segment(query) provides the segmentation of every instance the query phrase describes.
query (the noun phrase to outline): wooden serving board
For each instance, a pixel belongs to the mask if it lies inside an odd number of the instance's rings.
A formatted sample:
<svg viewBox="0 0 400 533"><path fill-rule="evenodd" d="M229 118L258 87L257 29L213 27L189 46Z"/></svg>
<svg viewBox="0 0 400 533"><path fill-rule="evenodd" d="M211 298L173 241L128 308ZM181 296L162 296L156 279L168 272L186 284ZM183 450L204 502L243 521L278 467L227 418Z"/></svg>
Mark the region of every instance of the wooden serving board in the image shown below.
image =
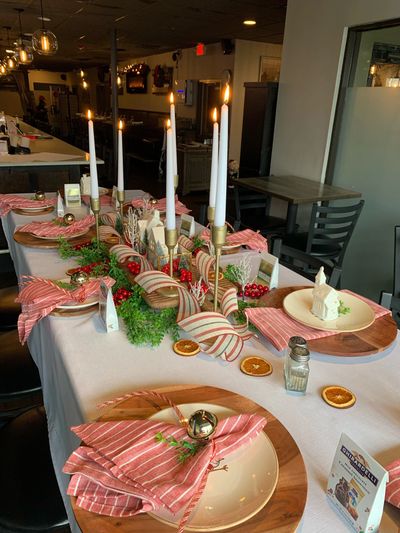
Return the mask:
<svg viewBox="0 0 400 533"><path fill-rule="evenodd" d="M227 533L266 533L270 532L289 533L295 532L303 514L307 495L307 478L304 463L299 449L287 429L268 411L249 399L229 391L212 387L193 385L179 385L156 389L156 391L164 394L176 404L191 403L213 403L227 407L241 413L257 413L269 420L264 430L275 448L279 463L279 479L274 493L265 507L245 523L222 530ZM156 520L146 514L141 514L131 518L115 518L94 514L77 507L76 500L73 496L71 500L75 516L82 533L172 533L175 529ZM151 407L143 397L139 398L133 397L111 407L104 415L100 417L99 421L145 418L154 413L154 407L159 409L170 406L161 404Z"/></svg>
<svg viewBox="0 0 400 533"><path fill-rule="evenodd" d="M33 235L29 233L17 231L13 235L15 241L19 244L29 247L34 248L51 249L55 249L59 247L59 243L58 239L52 240L42 239L38 238ZM87 233L79 237L68 239L68 243L72 245L72 246L85 243L85 242L90 241L96 236L96 232L94 228L91 228Z"/></svg>
<svg viewBox="0 0 400 533"><path fill-rule="evenodd" d="M337 356L362 356L371 355L385 350L394 342L397 336L397 326L391 315L389 314L383 317L376 319L372 325L362 330L353 332L339 333L323 338L307 341L310 350L315 352ZM311 286L299 286L295 287L290 287L274 289L260 298L258 306L265 307L283 308L283 301L286 296L294 291L306 288L311 288Z"/></svg>

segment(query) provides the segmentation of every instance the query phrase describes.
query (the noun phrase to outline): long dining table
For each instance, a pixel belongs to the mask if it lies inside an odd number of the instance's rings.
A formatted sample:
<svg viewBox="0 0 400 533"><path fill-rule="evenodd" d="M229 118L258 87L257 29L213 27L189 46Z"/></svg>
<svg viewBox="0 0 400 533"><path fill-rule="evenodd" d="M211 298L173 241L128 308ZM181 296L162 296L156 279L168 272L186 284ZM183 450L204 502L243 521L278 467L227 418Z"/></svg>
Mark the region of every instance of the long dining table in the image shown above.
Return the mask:
<svg viewBox="0 0 400 533"><path fill-rule="evenodd" d="M69 455L80 443L69 427L99 418L98 404L134 390L152 389L164 386L184 384L201 384L229 390L249 398L272 413L288 430L298 445L305 463L308 481L307 503L298 531L305 533L339 533L348 531L348 527L330 506L326 496L327 479L340 436L344 432L384 466L400 456L400 350L398 340L384 352L372 356L342 357L311 353L309 387L305 395L290 394L285 390L283 376L283 352L279 352L263 337L247 341L240 357L232 362L212 358L203 353L195 357L181 358L173 352L171 338L165 338L158 348L135 347L128 341L123 326L118 332L104 333L97 313L71 317L48 316L35 325L28 340L29 349L39 369L48 421L50 447L55 470L73 533L79 531L66 490L70 478L61 471ZM62 260L56 250L30 248L16 243L13 239L15 228L32 220L50 220L55 214L31 217L11 212L1 219L17 275L33 275L56 279L65 278L67 269L77 265L73 259ZM320 394L323 386L340 384L354 392L358 400L352 408L343 410L332 408L323 401ZM240 371L239 360L249 354L265 357L273 366L273 373L266 377L247 376ZM400 531L400 512L386 504L380 532L395 533ZM308 280L284 267L280 267L279 287L309 285ZM83 215L87 208L83 206L74 212ZM143 191L132 191L131 197L141 196ZM154 533L158 529L155 520Z"/></svg>

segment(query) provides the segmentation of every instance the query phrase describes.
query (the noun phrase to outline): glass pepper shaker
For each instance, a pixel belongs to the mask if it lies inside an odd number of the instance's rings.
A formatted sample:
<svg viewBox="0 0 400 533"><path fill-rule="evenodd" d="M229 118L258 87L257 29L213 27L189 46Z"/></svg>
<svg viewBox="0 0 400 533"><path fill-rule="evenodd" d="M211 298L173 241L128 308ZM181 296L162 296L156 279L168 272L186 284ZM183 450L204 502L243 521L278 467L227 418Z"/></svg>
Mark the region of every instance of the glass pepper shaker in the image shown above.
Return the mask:
<svg viewBox="0 0 400 533"><path fill-rule="evenodd" d="M307 386L309 374L309 364L310 354L307 348L300 346L294 346L291 350L288 356L285 367L285 386L287 390L305 393Z"/></svg>
<svg viewBox="0 0 400 533"><path fill-rule="evenodd" d="M290 355L290 353L295 346L299 346L303 348L307 348L307 342L303 337L299 336L292 336L289 340L287 350L286 348L284 359L284 375L286 375L286 370L289 363Z"/></svg>

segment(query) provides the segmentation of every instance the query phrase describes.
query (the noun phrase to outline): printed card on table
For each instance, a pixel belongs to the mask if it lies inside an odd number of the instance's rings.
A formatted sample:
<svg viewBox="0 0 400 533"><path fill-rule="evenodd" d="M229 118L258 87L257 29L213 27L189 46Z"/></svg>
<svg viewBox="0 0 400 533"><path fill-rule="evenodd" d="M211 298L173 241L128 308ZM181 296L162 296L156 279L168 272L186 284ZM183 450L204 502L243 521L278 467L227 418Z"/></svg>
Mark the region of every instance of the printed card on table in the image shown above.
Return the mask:
<svg viewBox="0 0 400 533"><path fill-rule="evenodd" d="M366 452L351 440L344 432L340 439L329 476L327 491L328 499L352 530L358 533L378 533L383 511L386 485L388 478L388 472Z"/></svg>
<svg viewBox="0 0 400 533"><path fill-rule="evenodd" d="M195 224L194 217L186 214L182 214L181 217L181 222L179 234L185 236L189 238L193 237L195 233Z"/></svg>
<svg viewBox="0 0 400 533"><path fill-rule="evenodd" d="M120 205L117 195L117 186L114 185L113 187L112 194L112 207L117 210L119 209Z"/></svg>
<svg viewBox="0 0 400 533"><path fill-rule="evenodd" d="M261 252L261 258L260 265L258 275L259 278L265 281L270 289L276 288L278 286L279 266L279 262L278 258L266 252Z"/></svg>
<svg viewBox="0 0 400 533"><path fill-rule="evenodd" d="M113 298L111 289L107 288L106 284L103 282L101 282L99 292L99 315L102 322L105 327L107 333L119 330L119 325L118 318Z"/></svg>
<svg viewBox="0 0 400 533"><path fill-rule="evenodd" d="M80 184L78 183L73 184L72 182L68 184L64 184L64 191L65 205L68 207L80 207L81 203Z"/></svg>

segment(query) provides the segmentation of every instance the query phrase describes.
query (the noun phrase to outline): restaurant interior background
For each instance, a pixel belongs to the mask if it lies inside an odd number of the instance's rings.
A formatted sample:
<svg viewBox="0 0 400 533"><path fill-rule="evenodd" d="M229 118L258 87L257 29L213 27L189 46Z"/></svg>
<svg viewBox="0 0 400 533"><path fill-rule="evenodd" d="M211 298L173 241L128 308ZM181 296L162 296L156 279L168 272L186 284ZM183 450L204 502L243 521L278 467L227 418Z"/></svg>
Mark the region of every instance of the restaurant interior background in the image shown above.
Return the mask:
<svg viewBox="0 0 400 533"><path fill-rule="evenodd" d="M0 77L0 109L19 116L26 115L28 100L20 97L22 87L32 97L31 106L36 106L43 95L48 106L49 122L55 135L74 141L81 124L75 115L91 107L100 114L109 112L110 64L110 30L116 28L118 70L121 80L118 99L119 113L125 117L151 124L151 128L161 131L169 108L167 90L155 86L154 72L171 77L181 98L177 102L178 129L185 130L185 139L203 141L210 132L206 130L200 131L203 91L214 83L221 87L229 78L232 88L229 158L240 162L245 91L244 83L276 80L276 63L282 58L270 173L277 175L297 175L360 191L367 202L349 247L345 261L342 285L377 299L381 290L391 290L393 257L393 227L397 222L397 185L399 122L397 118L399 92L392 88L367 86L373 42L399 44L400 32L395 28L366 31L361 46L359 67L353 86L349 88L333 158L331 145L346 37L341 28L392 20L400 16L400 8L396 0L332 1L303 0L286 2L282 0L259 1L181 2L142 1L96 2L76 0L72 10L69 1L43 2L46 27L58 35L59 51L52 57L35 56L33 64L19 69L17 84L11 76ZM22 9L21 18L25 38L40 25L40 2L9 0L1 3L1 49L7 49L8 39L15 40L20 32L17 9ZM128 93L127 86L131 71L145 64L147 88L145 93ZM272 214L281 215L285 208L279 200L273 199ZM310 208L302 207L299 212L300 223L305 226ZM256 19L256 26L243 26L244 18ZM267 60L267 77L262 78L261 64ZM197 48L196 43L205 43L204 51Z"/></svg>

